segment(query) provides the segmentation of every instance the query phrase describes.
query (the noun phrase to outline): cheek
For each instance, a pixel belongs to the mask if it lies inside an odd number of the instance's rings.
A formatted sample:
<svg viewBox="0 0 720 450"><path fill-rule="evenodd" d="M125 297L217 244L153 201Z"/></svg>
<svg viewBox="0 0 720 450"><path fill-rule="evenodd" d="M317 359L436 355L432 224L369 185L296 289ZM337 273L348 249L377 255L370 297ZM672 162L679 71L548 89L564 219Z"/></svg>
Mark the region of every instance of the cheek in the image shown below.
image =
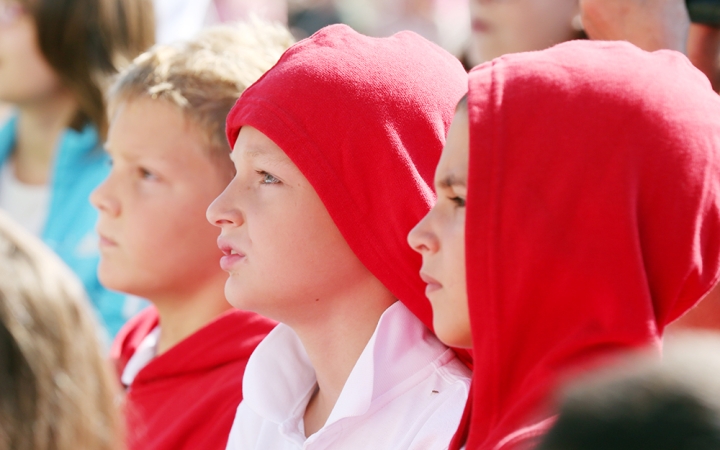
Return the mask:
<svg viewBox="0 0 720 450"><path fill-rule="evenodd" d="M446 261L448 268L448 273L451 281L450 284L451 303L455 315L459 317L463 316L467 317L467 298L466 265L465 250L464 227L464 221L460 227L460 223L454 227L451 236L448 236Z"/></svg>
<svg viewBox="0 0 720 450"><path fill-rule="evenodd" d="M153 201L136 206L136 211L131 215L135 219L129 228L133 230L136 252L144 257L163 260L168 267L174 267L179 265L200 267L210 262L213 269L217 268L221 253L216 242L220 230L205 219L205 212L212 199L208 196L194 198L182 195L159 197Z"/></svg>
<svg viewBox="0 0 720 450"><path fill-rule="evenodd" d="M450 221L445 223L441 237L443 282L444 287L432 301L434 317L434 327L439 338L448 345L458 347L467 348L472 346L467 296L465 261L464 228L464 214L459 213Z"/></svg>
<svg viewBox="0 0 720 450"><path fill-rule="evenodd" d="M574 39L576 34L572 26L573 17L578 13L578 3L574 0L544 0L540 1L527 2L527 7L517 22L518 34L522 38L518 43L524 47L521 51L539 50L544 49L568 40Z"/></svg>
<svg viewBox="0 0 720 450"><path fill-rule="evenodd" d="M274 218L267 220L264 226L256 227L249 223L250 229L257 233L251 235L253 250L263 255L272 266L267 268L268 272L273 271L286 280L292 280L299 285L311 286L320 282L315 280L326 279L334 274L346 272L354 265L357 259L340 233L322 206L307 205L284 209L282 213L274 214Z"/></svg>
<svg viewBox="0 0 720 450"><path fill-rule="evenodd" d="M28 29L26 25L20 24L10 30L0 30L0 99L12 103L20 103L48 95L60 88L61 83L56 73L42 55L35 38L33 29Z"/></svg>
<svg viewBox="0 0 720 450"><path fill-rule="evenodd" d="M482 56L483 60L489 60L500 56L504 54L545 49L557 44L575 38L575 32L572 27L572 20L576 12L576 4L569 0L525 0L509 2L497 5L494 12L492 31L486 34L474 34L478 53Z"/></svg>
<svg viewBox="0 0 720 450"><path fill-rule="evenodd" d="M367 271L351 250L321 204L304 201L271 205L265 204L245 209L246 244L247 262L231 275L226 284L226 296L234 306L254 311L280 321L298 320L317 299L332 297L343 290L352 289L367 275Z"/></svg>

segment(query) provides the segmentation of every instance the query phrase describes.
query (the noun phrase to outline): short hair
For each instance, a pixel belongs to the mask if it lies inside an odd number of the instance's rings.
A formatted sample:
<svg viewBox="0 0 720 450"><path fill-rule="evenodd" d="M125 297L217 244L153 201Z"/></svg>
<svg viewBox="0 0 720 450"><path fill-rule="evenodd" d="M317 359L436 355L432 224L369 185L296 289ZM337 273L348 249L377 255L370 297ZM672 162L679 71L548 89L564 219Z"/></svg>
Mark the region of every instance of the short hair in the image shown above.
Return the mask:
<svg viewBox="0 0 720 450"><path fill-rule="evenodd" d="M167 45L158 45L136 58L132 65L120 74L109 92L111 117L121 103L144 97L163 100L178 107L205 132L212 147L227 154L229 147L225 134L225 122L227 115L244 90L252 84L274 65L286 49L293 44L293 37L285 27L255 19L247 23L211 27L201 31L195 39Z"/></svg>
<svg viewBox="0 0 720 450"><path fill-rule="evenodd" d="M644 448L659 450L708 450L720 448L720 380L717 375L720 368L720 345L717 337L687 336L667 355L664 362L642 360L633 364L598 374L571 388L567 391L556 423L536 450L632 450Z"/></svg>
<svg viewBox="0 0 720 450"><path fill-rule="evenodd" d="M99 339L100 329L80 282L51 250L0 211L0 324L0 448L22 450L72 450L81 448L106 450L118 448L118 442L122 442L118 406L119 386L104 355Z"/></svg>
<svg viewBox="0 0 720 450"><path fill-rule="evenodd" d="M39 47L44 57L58 75L61 81L73 94L79 105L78 111L69 126L79 130L89 122L96 127L101 137L105 136L107 129L106 107L104 93L112 76L139 54L154 44L155 24L152 0L20 0L22 4L33 18L37 28Z"/></svg>

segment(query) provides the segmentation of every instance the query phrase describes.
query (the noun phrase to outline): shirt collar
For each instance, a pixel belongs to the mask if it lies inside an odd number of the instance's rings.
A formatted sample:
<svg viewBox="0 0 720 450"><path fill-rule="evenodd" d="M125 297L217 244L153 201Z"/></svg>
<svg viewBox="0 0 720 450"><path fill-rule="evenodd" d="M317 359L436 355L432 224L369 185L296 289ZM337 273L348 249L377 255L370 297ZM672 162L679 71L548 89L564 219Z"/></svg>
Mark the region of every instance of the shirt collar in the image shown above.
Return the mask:
<svg viewBox="0 0 720 450"><path fill-rule="evenodd" d="M131 385L139 372L151 361L155 358L160 334L160 327L156 326L141 342L126 365L121 376L121 381L123 385L127 387Z"/></svg>
<svg viewBox="0 0 720 450"><path fill-rule="evenodd" d="M381 397L431 363L448 349L399 301L389 307L381 316L375 331L357 361L325 426L330 425L344 418L363 415L370 407L372 402ZM300 339L290 327L280 323L260 344L250 358L244 375L243 388L244 401L249 408L267 420L280 424L290 421L293 428L302 418L306 406L316 384L315 372Z"/></svg>

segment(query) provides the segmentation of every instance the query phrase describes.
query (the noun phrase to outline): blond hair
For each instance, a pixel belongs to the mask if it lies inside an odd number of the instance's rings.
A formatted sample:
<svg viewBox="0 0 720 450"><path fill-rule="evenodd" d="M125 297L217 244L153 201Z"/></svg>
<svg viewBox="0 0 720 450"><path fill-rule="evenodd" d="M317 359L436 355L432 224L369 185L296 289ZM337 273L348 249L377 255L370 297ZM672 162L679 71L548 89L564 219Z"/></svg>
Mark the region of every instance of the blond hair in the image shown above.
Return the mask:
<svg viewBox="0 0 720 450"><path fill-rule="evenodd" d="M119 387L104 356L98 337L98 327L80 282L60 260L37 239L0 212L0 449L35 450L113 449L122 448L121 429L117 404Z"/></svg>
<svg viewBox="0 0 720 450"><path fill-rule="evenodd" d="M203 31L194 39L169 45L158 45L136 58L131 66L120 74L110 90L110 115L112 116L120 103L143 97L165 100L182 109L186 115L205 131L212 147L223 150L226 154L229 149L225 134L225 118L242 92L274 65L282 54L293 42L292 36L284 26L255 19L247 23L211 27Z"/></svg>

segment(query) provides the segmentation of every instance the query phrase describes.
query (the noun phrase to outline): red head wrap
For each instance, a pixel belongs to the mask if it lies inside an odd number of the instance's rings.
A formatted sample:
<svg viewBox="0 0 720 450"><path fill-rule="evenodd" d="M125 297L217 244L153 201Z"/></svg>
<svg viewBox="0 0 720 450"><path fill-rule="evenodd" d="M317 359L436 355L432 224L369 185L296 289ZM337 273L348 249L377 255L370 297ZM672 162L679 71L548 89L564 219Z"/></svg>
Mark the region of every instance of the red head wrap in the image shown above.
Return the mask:
<svg viewBox="0 0 720 450"><path fill-rule="evenodd" d="M647 53L627 44L574 41L542 52L508 55L472 70L469 84L470 162L466 225L466 261L475 368L471 399L453 447L457 449L466 437L467 450L517 448L517 443L542 430L544 425L532 426L553 415L547 403L556 385L570 373L628 349L657 344L665 326L690 308L717 283L720 270L720 99L711 89L708 80L679 53L667 51Z"/></svg>
<svg viewBox="0 0 720 450"><path fill-rule="evenodd" d="M430 306L424 294L424 284L418 276L422 259L407 245L406 237L411 228L426 214L434 201L432 179L456 105L467 89L467 76L460 63L450 54L414 33L402 32L386 39L362 36L343 24L325 28L290 48L273 68L243 93L226 120L229 143L233 147L241 127L247 125L256 128L282 148L313 186L340 231L358 258L386 287L430 328L432 323Z"/></svg>

